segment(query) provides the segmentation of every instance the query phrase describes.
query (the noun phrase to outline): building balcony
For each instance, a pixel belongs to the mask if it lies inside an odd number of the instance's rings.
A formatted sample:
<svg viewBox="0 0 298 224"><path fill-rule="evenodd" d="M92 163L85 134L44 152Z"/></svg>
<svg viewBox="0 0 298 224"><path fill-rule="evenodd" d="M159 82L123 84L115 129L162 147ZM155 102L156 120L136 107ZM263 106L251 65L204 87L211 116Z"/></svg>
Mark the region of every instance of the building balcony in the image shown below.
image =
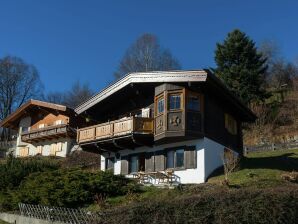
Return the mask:
<svg viewBox="0 0 298 224"><path fill-rule="evenodd" d="M74 137L76 133L75 129L68 126L70 125L66 124L62 124L60 125L48 126L48 127L32 130L24 132L21 134L21 138L22 142L32 143L46 140L50 140L59 138L64 137Z"/></svg>
<svg viewBox="0 0 298 224"><path fill-rule="evenodd" d="M84 147L85 146L96 145L99 150L106 150L110 151L122 149L130 149L134 148L138 146L147 145L153 145L154 122L154 118L132 117L122 119L100 124L93 126L80 129L77 132L77 140L80 145Z"/></svg>

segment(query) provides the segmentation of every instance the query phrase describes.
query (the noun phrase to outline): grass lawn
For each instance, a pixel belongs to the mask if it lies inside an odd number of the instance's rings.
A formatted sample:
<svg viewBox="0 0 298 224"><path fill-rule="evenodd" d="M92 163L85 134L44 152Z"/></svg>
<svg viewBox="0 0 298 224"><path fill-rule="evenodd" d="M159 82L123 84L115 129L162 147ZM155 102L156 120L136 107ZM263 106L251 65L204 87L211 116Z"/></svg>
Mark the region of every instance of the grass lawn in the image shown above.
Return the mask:
<svg viewBox="0 0 298 224"><path fill-rule="evenodd" d="M247 186L254 186L263 187L272 186L276 186L285 182L281 178L281 174L294 171L298 171L298 148L293 150L281 150L277 151L257 152L251 153L241 161L239 169L232 173L230 177L230 182L232 185L236 185L244 187ZM224 178L222 170L218 170L209 178L208 183L220 183Z"/></svg>
<svg viewBox="0 0 298 224"><path fill-rule="evenodd" d="M0 220L0 224L9 224L7 222Z"/></svg>

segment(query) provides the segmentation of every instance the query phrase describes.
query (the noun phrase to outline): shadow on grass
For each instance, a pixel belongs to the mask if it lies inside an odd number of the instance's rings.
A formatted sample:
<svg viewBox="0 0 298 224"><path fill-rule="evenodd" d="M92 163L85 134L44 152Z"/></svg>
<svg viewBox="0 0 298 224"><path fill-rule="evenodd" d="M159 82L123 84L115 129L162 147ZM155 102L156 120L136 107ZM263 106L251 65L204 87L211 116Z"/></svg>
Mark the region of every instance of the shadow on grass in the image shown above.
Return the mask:
<svg viewBox="0 0 298 224"><path fill-rule="evenodd" d="M296 155L295 153L287 153L279 156L265 157L250 158L246 157L245 156L241 162L240 168L243 169L274 169L278 170L291 172L292 171L298 171L298 158L292 157Z"/></svg>
<svg viewBox="0 0 298 224"><path fill-rule="evenodd" d="M292 157L298 155L294 153L287 153L279 156L265 157L258 157L254 158L244 157L241 160L239 169L271 169L283 171L288 172L294 171L298 171L298 158ZM217 169L207 178L209 179L213 177L218 176L224 174L223 167L221 167Z"/></svg>

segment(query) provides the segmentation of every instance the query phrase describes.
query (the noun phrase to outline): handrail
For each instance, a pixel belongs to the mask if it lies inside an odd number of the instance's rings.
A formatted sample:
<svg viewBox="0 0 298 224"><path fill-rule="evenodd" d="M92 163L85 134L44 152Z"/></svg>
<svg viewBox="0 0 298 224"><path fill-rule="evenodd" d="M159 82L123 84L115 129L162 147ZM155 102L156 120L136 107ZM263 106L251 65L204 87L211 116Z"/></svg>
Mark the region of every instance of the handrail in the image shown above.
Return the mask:
<svg viewBox="0 0 298 224"><path fill-rule="evenodd" d="M55 125L49 126L42 128L40 128L32 130L26 131L21 133L21 135L31 134L40 132L54 129L64 127L70 126L67 124L58 124L60 125Z"/></svg>
<svg viewBox="0 0 298 224"><path fill-rule="evenodd" d="M131 132L137 131L147 133L153 132L153 118L146 118L130 116L131 117L128 117L103 123L80 129L77 130L77 141L79 142L83 142L92 141L96 139L113 138L111 137L119 136L130 133ZM148 126L144 127L144 128L137 125L139 121L144 122L152 122L152 128L148 128ZM98 135L97 131L99 131L96 129L103 127L104 129L105 125L108 129L104 130L102 135ZM117 124L119 123L120 127L117 131ZM130 121L130 123L124 124L124 122L128 122L126 121ZM80 136L84 135L84 137L83 138ZM121 128L123 128L123 131L121 131ZM128 127L126 126L124 125L128 125Z"/></svg>

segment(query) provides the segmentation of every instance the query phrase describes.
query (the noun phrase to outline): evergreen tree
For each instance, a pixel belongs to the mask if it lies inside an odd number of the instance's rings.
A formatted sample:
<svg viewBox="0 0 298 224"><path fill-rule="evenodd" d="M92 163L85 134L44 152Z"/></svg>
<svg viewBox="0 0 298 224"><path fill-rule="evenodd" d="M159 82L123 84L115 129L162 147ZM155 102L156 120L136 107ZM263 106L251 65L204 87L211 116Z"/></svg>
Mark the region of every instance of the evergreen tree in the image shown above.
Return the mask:
<svg viewBox="0 0 298 224"><path fill-rule="evenodd" d="M215 72L225 83L244 103L249 104L256 101L263 101L266 97L266 92L264 88L265 78L265 73L267 69L266 62L266 58L262 57L262 54L258 52L254 42L244 33L237 29L229 33L223 44L217 43L217 48L215 52L215 59L217 66Z"/></svg>

